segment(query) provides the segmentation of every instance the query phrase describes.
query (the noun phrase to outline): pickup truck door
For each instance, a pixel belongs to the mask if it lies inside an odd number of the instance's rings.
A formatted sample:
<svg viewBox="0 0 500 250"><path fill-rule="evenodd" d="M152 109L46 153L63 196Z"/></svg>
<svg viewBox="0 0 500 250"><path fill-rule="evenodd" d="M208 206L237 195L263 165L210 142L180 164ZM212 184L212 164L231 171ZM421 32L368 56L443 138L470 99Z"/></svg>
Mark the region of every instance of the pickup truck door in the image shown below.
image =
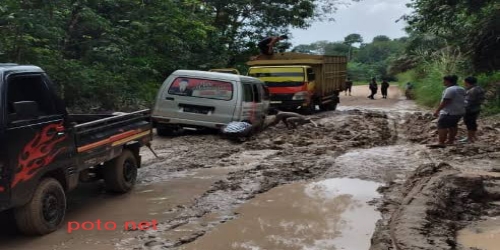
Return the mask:
<svg viewBox="0 0 500 250"><path fill-rule="evenodd" d="M7 170L7 145L5 142L5 135L2 130L0 132L0 186L0 211L3 211L8 204L8 202L10 198L10 193L9 184L7 176L8 171Z"/></svg>
<svg viewBox="0 0 500 250"><path fill-rule="evenodd" d="M41 73L8 74L6 81L7 85L6 94L7 108L7 120L6 139L8 146L8 164L11 168L10 183L13 198L17 199L14 203L22 203L29 199L31 193L38 183L38 178L49 171L62 167L65 177L72 172L67 169L73 166L72 157L74 150L73 139L66 130L64 122L65 114L58 105L57 99L48 79Z"/></svg>

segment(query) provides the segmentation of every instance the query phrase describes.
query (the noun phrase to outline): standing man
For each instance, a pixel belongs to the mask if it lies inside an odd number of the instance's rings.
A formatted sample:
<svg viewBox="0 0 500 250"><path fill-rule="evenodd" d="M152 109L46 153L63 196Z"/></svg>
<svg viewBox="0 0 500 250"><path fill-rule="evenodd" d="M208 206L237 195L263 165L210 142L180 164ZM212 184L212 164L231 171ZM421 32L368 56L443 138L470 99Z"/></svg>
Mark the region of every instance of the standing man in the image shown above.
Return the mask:
<svg viewBox="0 0 500 250"><path fill-rule="evenodd" d="M389 86L390 86L387 80L384 79L382 83L381 84L381 89L382 95L384 99L387 99L388 91Z"/></svg>
<svg viewBox="0 0 500 250"><path fill-rule="evenodd" d="M346 85L345 95L347 96L347 92L349 92L349 96L351 96L351 94L353 83L350 78L347 78Z"/></svg>
<svg viewBox="0 0 500 250"><path fill-rule="evenodd" d="M375 99L374 97L377 92L378 88L378 86L376 82L376 78L372 78L372 79L369 84L369 88L371 92L371 95L367 97L370 99Z"/></svg>
<svg viewBox="0 0 500 250"><path fill-rule="evenodd" d="M478 125L477 124L477 120L481 110L481 106L485 99L485 93L484 89L477 85L477 79L474 77L468 77L464 80L464 84L466 89L465 105L465 109L464 122L467 128L468 132L468 137L459 141L465 143L470 142L472 143L476 141L476 133Z"/></svg>
<svg viewBox="0 0 500 250"><path fill-rule="evenodd" d="M465 96L466 92L465 89L457 85L458 77L455 75L451 75L443 77L443 83L446 88L443 92L441 103L433 115L438 118L438 144L431 145L429 146L434 148L438 147L443 149L447 144L450 145L454 144L455 139L458 129L458 123L459 121L465 113Z"/></svg>
<svg viewBox="0 0 500 250"><path fill-rule="evenodd" d="M282 40L288 39L288 36L286 35L282 35L280 36L272 37L268 37L262 40L258 43L258 46L260 51L260 55L256 57L253 58L253 60L257 60L258 59L262 56L265 55L272 56L274 53L274 48L275 44Z"/></svg>

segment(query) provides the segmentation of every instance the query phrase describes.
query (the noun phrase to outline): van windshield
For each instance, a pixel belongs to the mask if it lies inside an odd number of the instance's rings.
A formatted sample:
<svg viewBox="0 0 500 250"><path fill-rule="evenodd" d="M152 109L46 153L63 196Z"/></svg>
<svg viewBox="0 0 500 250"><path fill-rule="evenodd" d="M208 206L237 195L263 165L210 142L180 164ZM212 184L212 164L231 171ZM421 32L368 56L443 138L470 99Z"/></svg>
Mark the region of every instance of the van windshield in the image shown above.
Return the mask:
<svg viewBox="0 0 500 250"><path fill-rule="evenodd" d="M224 100L228 101L232 99L233 95L233 87L232 83L223 81L203 79L193 78L179 77L174 80L170 87L168 91L169 94L174 95L186 96L198 98L206 98L211 99Z"/></svg>
<svg viewBox="0 0 500 250"><path fill-rule="evenodd" d="M305 75L303 68L282 68L271 67L267 68L254 68L249 71L249 76L258 78L265 82L267 87L296 87L304 85Z"/></svg>

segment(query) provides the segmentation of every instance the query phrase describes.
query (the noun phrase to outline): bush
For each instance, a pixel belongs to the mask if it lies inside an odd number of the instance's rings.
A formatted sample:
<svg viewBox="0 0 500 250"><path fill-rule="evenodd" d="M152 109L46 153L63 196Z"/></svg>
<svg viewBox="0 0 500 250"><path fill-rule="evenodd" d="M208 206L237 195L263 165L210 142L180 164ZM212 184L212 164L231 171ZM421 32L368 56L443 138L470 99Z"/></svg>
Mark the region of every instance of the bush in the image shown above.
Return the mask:
<svg viewBox="0 0 500 250"><path fill-rule="evenodd" d="M486 101L483 107L484 114L488 115L499 114L500 112L500 71L496 71L488 74L482 74L478 76L479 85L483 87L486 91Z"/></svg>

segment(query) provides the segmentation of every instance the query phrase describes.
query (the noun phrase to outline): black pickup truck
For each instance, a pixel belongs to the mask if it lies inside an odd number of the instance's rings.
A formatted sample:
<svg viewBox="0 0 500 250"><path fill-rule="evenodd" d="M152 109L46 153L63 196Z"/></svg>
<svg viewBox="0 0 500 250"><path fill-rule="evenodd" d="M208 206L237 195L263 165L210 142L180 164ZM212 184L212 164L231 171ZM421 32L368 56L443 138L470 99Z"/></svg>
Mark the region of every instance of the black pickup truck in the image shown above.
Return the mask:
<svg viewBox="0 0 500 250"><path fill-rule="evenodd" d="M89 182L103 179L106 187L111 192L126 193L134 186L137 176L137 170L141 165L140 148L149 144L152 139L152 124L150 118L150 110L146 110L116 115L74 115L68 114L62 100L58 97L48 76L41 68L34 66L24 66L13 64L0 64L0 211L12 211L20 232L31 235L42 235L50 233L58 229L64 221L66 206L66 194L77 186L78 182Z"/></svg>

